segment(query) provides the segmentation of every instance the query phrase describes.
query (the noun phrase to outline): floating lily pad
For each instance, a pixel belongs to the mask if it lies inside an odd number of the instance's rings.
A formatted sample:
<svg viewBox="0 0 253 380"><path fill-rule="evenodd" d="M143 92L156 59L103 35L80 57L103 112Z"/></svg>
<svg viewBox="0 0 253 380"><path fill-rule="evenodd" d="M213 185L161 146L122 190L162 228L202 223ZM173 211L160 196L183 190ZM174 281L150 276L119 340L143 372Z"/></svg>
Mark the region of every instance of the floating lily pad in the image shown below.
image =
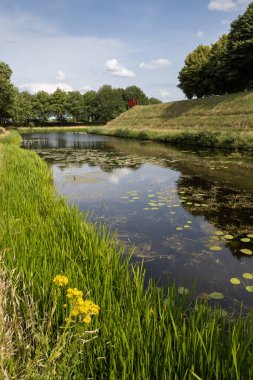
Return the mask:
<svg viewBox="0 0 253 380"><path fill-rule="evenodd" d="M192 224L192 221L187 221L188 224Z"/></svg>
<svg viewBox="0 0 253 380"><path fill-rule="evenodd" d="M232 240L234 237L232 235L226 234L228 235L224 235L224 238L227 240Z"/></svg>
<svg viewBox="0 0 253 380"><path fill-rule="evenodd" d="M238 285L242 282L237 278L231 278L230 281L231 284L236 285Z"/></svg>
<svg viewBox="0 0 253 380"><path fill-rule="evenodd" d="M183 230L183 228L181 227L176 227L176 230Z"/></svg>
<svg viewBox="0 0 253 380"><path fill-rule="evenodd" d="M140 199L140 197L134 197L131 199L136 200Z"/></svg>
<svg viewBox="0 0 253 380"><path fill-rule="evenodd" d="M190 292L189 291L187 288L183 287L179 287L178 289L178 293L181 295L186 295Z"/></svg>
<svg viewBox="0 0 253 380"><path fill-rule="evenodd" d="M253 274L251 273L245 272L247 273L243 273L243 277L246 279L250 280L253 279Z"/></svg>
<svg viewBox="0 0 253 380"><path fill-rule="evenodd" d="M212 292L214 293L209 294L210 298L218 300L223 299L224 299L224 295L222 293L216 292Z"/></svg>
<svg viewBox="0 0 253 380"><path fill-rule="evenodd" d="M241 249L240 252L247 255L252 255L252 251L249 249Z"/></svg>
<svg viewBox="0 0 253 380"><path fill-rule="evenodd" d="M190 226L189 225L185 225L182 227L186 228L190 228Z"/></svg>
<svg viewBox="0 0 253 380"><path fill-rule="evenodd" d="M155 197L155 195L153 194L149 194L148 197L151 198Z"/></svg>
<svg viewBox="0 0 253 380"><path fill-rule="evenodd" d="M151 210L159 210L159 208L157 207L151 207Z"/></svg>
<svg viewBox="0 0 253 380"><path fill-rule="evenodd" d="M126 196L123 196L119 198L123 199L128 199L130 197Z"/></svg>
<svg viewBox="0 0 253 380"><path fill-rule="evenodd" d="M247 234L247 237L252 238L253 238L253 234Z"/></svg>
<svg viewBox="0 0 253 380"><path fill-rule="evenodd" d="M144 211L150 210L150 208L143 208Z"/></svg>
<svg viewBox="0 0 253 380"><path fill-rule="evenodd" d="M192 205L192 202L188 202L185 204L189 205Z"/></svg>
<svg viewBox="0 0 253 380"><path fill-rule="evenodd" d="M253 292L253 286L246 286L246 290L249 292Z"/></svg>
<svg viewBox="0 0 253 380"><path fill-rule="evenodd" d="M223 248L217 245L213 245L215 246L211 246L210 249L210 250L215 251L223 250L221 249Z"/></svg>
<svg viewBox="0 0 253 380"><path fill-rule="evenodd" d="M249 238L241 238L240 240L243 242L249 242L252 240Z"/></svg>
<svg viewBox="0 0 253 380"><path fill-rule="evenodd" d="M221 231L217 231L216 230L215 235L219 236L223 236L225 234Z"/></svg>

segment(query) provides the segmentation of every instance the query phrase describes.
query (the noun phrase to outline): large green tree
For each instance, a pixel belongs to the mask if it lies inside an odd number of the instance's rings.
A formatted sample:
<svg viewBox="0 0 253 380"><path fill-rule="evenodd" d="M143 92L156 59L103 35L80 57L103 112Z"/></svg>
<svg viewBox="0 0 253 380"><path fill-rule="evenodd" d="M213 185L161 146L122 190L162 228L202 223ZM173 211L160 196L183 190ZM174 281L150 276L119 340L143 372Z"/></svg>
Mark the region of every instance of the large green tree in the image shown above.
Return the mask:
<svg viewBox="0 0 253 380"><path fill-rule="evenodd" d="M52 115L51 106L51 97L47 92L43 91L39 91L38 93L33 96L33 113L34 119L35 119L42 124L48 121L48 118Z"/></svg>
<svg viewBox="0 0 253 380"><path fill-rule="evenodd" d="M98 90L97 95L97 122L101 123L105 123L111 120L117 116L121 113L126 109L126 106L124 101L120 95L120 92L115 89L114 89L109 85L104 85Z"/></svg>
<svg viewBox="0 0 253 380"><path fill-rule="evenodd" d="M129 99L136 99L139 105L144 105L148 104L148 98L142 90L138 87L134 85L132 86L128 86L123 92L123 97L126 103Z"/></svg>
<svg viewBox="0 0 253 380"><path fill-rule="evenodd" d="M33 108L33 95L28 92L20 92L16 89L15 101L11 111L13 123L17 125L26 125L29 121L30 120L34 119Z"/></svg>
<svg viewBox="0 0 253 380"><path fill-rule="evenodd" d="M68 101L68 97L66 92L58 88L51 96L51 109L52 115L56 117L59 122L61 123L66 120L68 112L67 109Z"/></svg>
<svg viewBox="0 0 253 380"><path fill-rule="evenodd" d="M78 91L67 92L67 98L66 109L68 116L70 116L71 117L73 122L78 122L82 120L83 114L84 102L82 94Z"/></svg>
<svg viewBox="0 0 253 380"><path fill-rule="evenodd" d="M9 65L3 62L0 62L0 123L3 123L5 119L10 118L12 115L12 108L14 104L16 96L16 91L11 81L12 70L10 69Z"/></svg>
<svg viewBox="0 0 253 380"><path fill-rule="evenodd" d="M186 96L190 99L195 96L199 98L205 95L208 90L208 81L206 75L207 65L209 61L211 53L211 47L204 45L199 45L194 51L187 55L184 66L180 72L178 77L179 81L178 87L183 90Z"/></svg>
<svg viewBox="0 0 253 380"><path fill-rule="evenodd" d="M231 24L231 28L230 32L228 36L228 62L229 70L228 77L230 84L230 92L241 91L245 89L253 89L253 2L251 2L248 7L244 14L240 16Z"/></svg>

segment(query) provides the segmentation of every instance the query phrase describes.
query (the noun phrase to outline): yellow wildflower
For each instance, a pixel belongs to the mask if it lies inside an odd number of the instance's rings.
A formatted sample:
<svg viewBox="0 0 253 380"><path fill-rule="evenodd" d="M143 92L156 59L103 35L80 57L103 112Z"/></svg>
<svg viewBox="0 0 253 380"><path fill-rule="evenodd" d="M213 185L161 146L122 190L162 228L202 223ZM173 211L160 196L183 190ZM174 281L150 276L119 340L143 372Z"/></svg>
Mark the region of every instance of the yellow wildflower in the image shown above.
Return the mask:
<svg viewBox="0 0 253 380"><path fill-rule="evenodd" d="M89 323L91 322L91 318L88 314L83 320L83 322L88 324Z"/></svg>
<svg viewBox="0 0 253 380"><path fill-rule="evenodd" d="M68 318L65 318L66 323L68 324L72 321L71 317L66 317Z"/></svg>
<svg viewBox="0 0 253 380"><path fill-rule="evenodd" d="M56 284L56 285L61 287L67 285L68 283L68 278L66 276L60 275L56 275L54 279L53 278L53 283Z"/></svg>
<svg viewBox="0 0 253 380"><path fill-rule="evenodd" d="M68 288L67 291L67 296L69 299L76 298L82 298L83 294L84 293L76 288Z"/></svg>

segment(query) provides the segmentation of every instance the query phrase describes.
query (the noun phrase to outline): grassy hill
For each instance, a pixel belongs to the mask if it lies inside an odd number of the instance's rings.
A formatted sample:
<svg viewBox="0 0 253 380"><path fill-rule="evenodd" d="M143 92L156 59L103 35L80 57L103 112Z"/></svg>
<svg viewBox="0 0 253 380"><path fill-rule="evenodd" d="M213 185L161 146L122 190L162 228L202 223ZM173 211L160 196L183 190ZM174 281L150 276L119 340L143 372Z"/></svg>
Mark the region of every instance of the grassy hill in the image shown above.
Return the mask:
<svg viewBox="0 0 253 380"><path fill-rule="evenodd" d="M211 97L202 99L186 100L147 106L137 106L123 113L104 127L100 128L90 129L89 132L145 139L150 139L181 144L191 144L203 146L221 147L224 148L253 149L253 92L244 92L242 93Z"/></svg>

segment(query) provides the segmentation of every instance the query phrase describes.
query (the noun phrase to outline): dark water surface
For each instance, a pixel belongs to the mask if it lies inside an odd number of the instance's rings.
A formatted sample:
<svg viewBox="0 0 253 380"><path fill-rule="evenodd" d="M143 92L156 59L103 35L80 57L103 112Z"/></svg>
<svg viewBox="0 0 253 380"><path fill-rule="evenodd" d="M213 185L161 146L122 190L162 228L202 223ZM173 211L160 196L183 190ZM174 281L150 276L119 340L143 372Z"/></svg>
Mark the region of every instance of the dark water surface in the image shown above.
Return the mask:
<svg viewBox="0 0 253 380"><path fill-rule="evenodd" d="M253 158L236 152L216 152L208 150L182 149L152 142L137 141L76 133L38 133L23 135L23 146L37 151L40 156L50 164L58 191L68 198L70 204L75 203L82 211L93 211L92 221L105 223L113 231L117 230L117 237L128 247L135 245L134 261L144 260L147 274L163 285L175 281L178 287L188 288L195 284L194 296L204 298L211 294L215 297L225 297L220 302L225 307L243 301L246 309L253 307ZM235 285L231 282L241 282Z"/></svg>

